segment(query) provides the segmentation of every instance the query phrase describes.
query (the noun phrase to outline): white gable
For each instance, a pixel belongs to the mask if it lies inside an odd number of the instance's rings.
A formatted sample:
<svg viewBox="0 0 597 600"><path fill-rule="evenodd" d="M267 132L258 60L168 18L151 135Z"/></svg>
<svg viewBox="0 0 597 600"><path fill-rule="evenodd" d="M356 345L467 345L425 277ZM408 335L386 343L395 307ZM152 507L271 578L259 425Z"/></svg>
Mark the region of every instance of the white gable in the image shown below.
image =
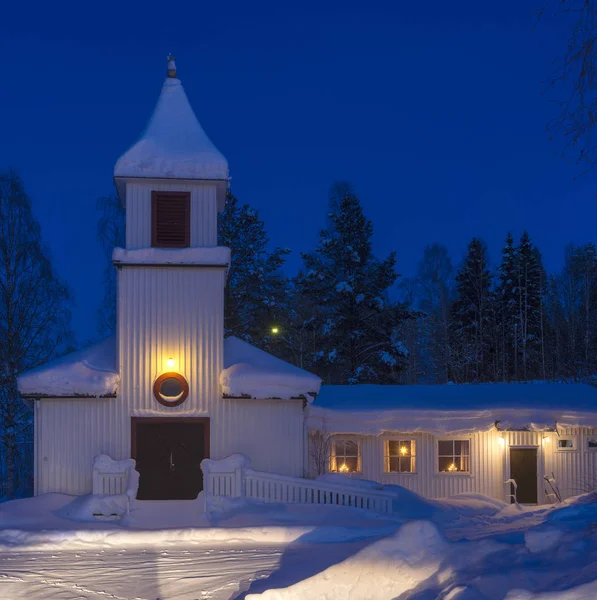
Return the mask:
<svg viewBox="0 0 597 600"><path fill-rule="evenodd" d="M199 123L179 79L169 77L165 81L153 114L145 131L141 137L116 163L114 173L115 178L166 178L216 180L227 180L229 174L227 161L210 140Z"/></svg>

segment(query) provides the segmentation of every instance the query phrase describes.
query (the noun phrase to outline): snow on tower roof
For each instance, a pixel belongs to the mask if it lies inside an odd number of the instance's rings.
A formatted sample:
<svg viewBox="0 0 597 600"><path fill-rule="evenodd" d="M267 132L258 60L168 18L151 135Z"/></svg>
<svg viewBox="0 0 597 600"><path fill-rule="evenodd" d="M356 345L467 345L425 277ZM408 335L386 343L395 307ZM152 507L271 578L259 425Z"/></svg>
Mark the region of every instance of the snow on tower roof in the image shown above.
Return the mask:
<svg viewBox="0 0 597 600"><path fill-rule="evenodd" d="M71 353L32 370L27 371L18 377L18 388L21 395L32 397L110 397L116 394L119 381L119 376L116 366L116 345L115 336L111 336L99 343L79 351Z"/></svg>
<svg viewBox="0 0 597 600"><path fill-rule="evenodd" d="M169 56L168 74L152 116L142 137L124 154L118 160L114 169L114 178L167 178L186 179L227 180L229 174L227 161L210 140L199 123L185 93L182 83L176 76L176 67L173 59Z"/></svg>
<svg viewBox="0 0 597 600"><path fill-rule="evenodd" d="M499 429L520 429L543 430L552 429L556 426L580 426L597 427L597 388L587 384L536 382L522 383L419 385L324 385L309 412L309 426L320 427L323 422L330 432L343 433L379 434L392 431L401 432L426 431L436 433L460 433L492 429L497 421Z"/></svg>
<svg viewBox="0 0 597 600"><path fill-rule="evenodd" d="M224 368L220 376L220 381L224 395L233 397L270 398L286 399L303 397L309 400L319 392L321 381L319 377L290 364L235 337L229 337L224 340Z"/></svg>

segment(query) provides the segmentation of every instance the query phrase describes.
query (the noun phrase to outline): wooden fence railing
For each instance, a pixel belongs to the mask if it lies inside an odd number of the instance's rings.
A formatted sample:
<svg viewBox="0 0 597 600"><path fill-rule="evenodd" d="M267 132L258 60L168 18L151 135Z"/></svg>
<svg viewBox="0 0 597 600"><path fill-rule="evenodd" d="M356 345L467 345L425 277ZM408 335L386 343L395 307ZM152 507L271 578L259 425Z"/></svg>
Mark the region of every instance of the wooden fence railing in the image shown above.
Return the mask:
<svg viewBox="0 0 597 600"><path fill-rule="evenodd" d="M383 514L391 514L394 494L381 490L374 490L314 480L284 476L237 467L227 471L221 467L213 471L204 467L204 489L208 496L221 497L243 497L264 502L296 503L347 506Z"/></svg>

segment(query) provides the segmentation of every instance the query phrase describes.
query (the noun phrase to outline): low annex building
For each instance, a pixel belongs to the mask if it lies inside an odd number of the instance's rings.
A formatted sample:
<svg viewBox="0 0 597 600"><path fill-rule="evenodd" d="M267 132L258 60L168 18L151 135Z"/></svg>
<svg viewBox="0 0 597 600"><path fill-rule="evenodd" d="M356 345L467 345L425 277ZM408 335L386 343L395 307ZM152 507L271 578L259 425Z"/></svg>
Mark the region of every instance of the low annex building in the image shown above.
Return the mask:
<svg viewBox="0 0 597 600"><path fill-rule="evenodd" d="M597 488L597 388L591 385L576 383L499 383L495 384L441 385L388 385L322 386L320 394L308 408L307 422L312 446L310 468L313 475L323 467L319 456L327 455L330 470L386 484L398 484L427 497L438 498L463 493L479 493L509 501L514 492L510 479L517 481L517 500L522 503L546 503L554 500L552 485L557 486L562 497L569 497ZM316 448L323 443L326 447L322 453Z"/></svg>
<svg viewBox="0 0 597 600"><path fill-rule="evenodd" d="M552 500L551 484L543 480L545 474L559 483L563 496L574 495L597 483L597 388L582 384L427 386L322 386L319 377L286 363L234 337L224 339L224 292L231 250L217 246L217 214L224 209L229 174L227 161L205 134L188 101L172 59L168 63L168 75L145 133L116 163L113 179L126 212L126 244L112 253L117 275L117 327L115 336L21 375L17 380L21 396L34 400L34 494L53 492L84 494L92 492L92 466L95 456L107 455L116 462L134 458L140 479L137 499L194 499L202 489L201 461L241 454L249 458L254 469L294 477L316 476L329 470L386 484L399 484L430 498L474 491L501 499L510 499L515 479L520 502L534 503Z"/></svg>

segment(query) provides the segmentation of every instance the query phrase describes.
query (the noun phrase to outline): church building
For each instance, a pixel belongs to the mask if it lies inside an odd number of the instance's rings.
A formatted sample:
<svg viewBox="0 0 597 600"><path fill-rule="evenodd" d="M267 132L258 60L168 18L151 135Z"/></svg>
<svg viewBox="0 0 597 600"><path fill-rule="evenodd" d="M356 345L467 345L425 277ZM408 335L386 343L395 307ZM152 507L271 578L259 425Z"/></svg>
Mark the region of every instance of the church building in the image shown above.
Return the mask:
<svg viewBox="0 0 597 600"><path fill-rule="evenodd" d="M95 455L106 454L116 460L135 458L140 477L139 499L194 499L202 487L201 459L220 459L237 452L249 456L255 468L291 476L303 476L305 437L303 412L306 404L319 390L320 379L233 337L224 339L224 291L231 250L217 246L217 215L224 207L229 175L227 161L206 135L192 109L177 74L174 60L169 61L166 79L153 114L142 137L115 163L114 178L117 190L126 211L126 245L113 251L113 262L117 272L117 327L115 336L22 375L17 382L22 396L34 400L35 493L55 492L82 494L92 492L92 465Z"/></svg>
<svg viewBox="0 0 597 600"><path fill-rule="evenodd" d="M431 498L473 492L534 505L597 488L597 387L584 384L386 385L322 386L319 378L233 337L224 339L224 292L231 250L217 245L217 214L224 209L229 179L228 162L208 138L192 110L178 75L172 59L158 101L144 135L115 163L114 182L126 212L126 244L112 253L117 276L117 323L115 336L19 376L19 393L34 403L34 494L53 492L81 495L93 490L92 465L96 456L107 455L117 462L133 458L140 476L137 499L193 499L203 488L201 461L241 454L249 459L255 479L257 470L285 480L287 502L293 493L303 502L306 482L289 478L315 477L331 470L355 478L375 480L381 486L398 485ZM345 495L311 481L312 496L328 500Z"/></svg>

